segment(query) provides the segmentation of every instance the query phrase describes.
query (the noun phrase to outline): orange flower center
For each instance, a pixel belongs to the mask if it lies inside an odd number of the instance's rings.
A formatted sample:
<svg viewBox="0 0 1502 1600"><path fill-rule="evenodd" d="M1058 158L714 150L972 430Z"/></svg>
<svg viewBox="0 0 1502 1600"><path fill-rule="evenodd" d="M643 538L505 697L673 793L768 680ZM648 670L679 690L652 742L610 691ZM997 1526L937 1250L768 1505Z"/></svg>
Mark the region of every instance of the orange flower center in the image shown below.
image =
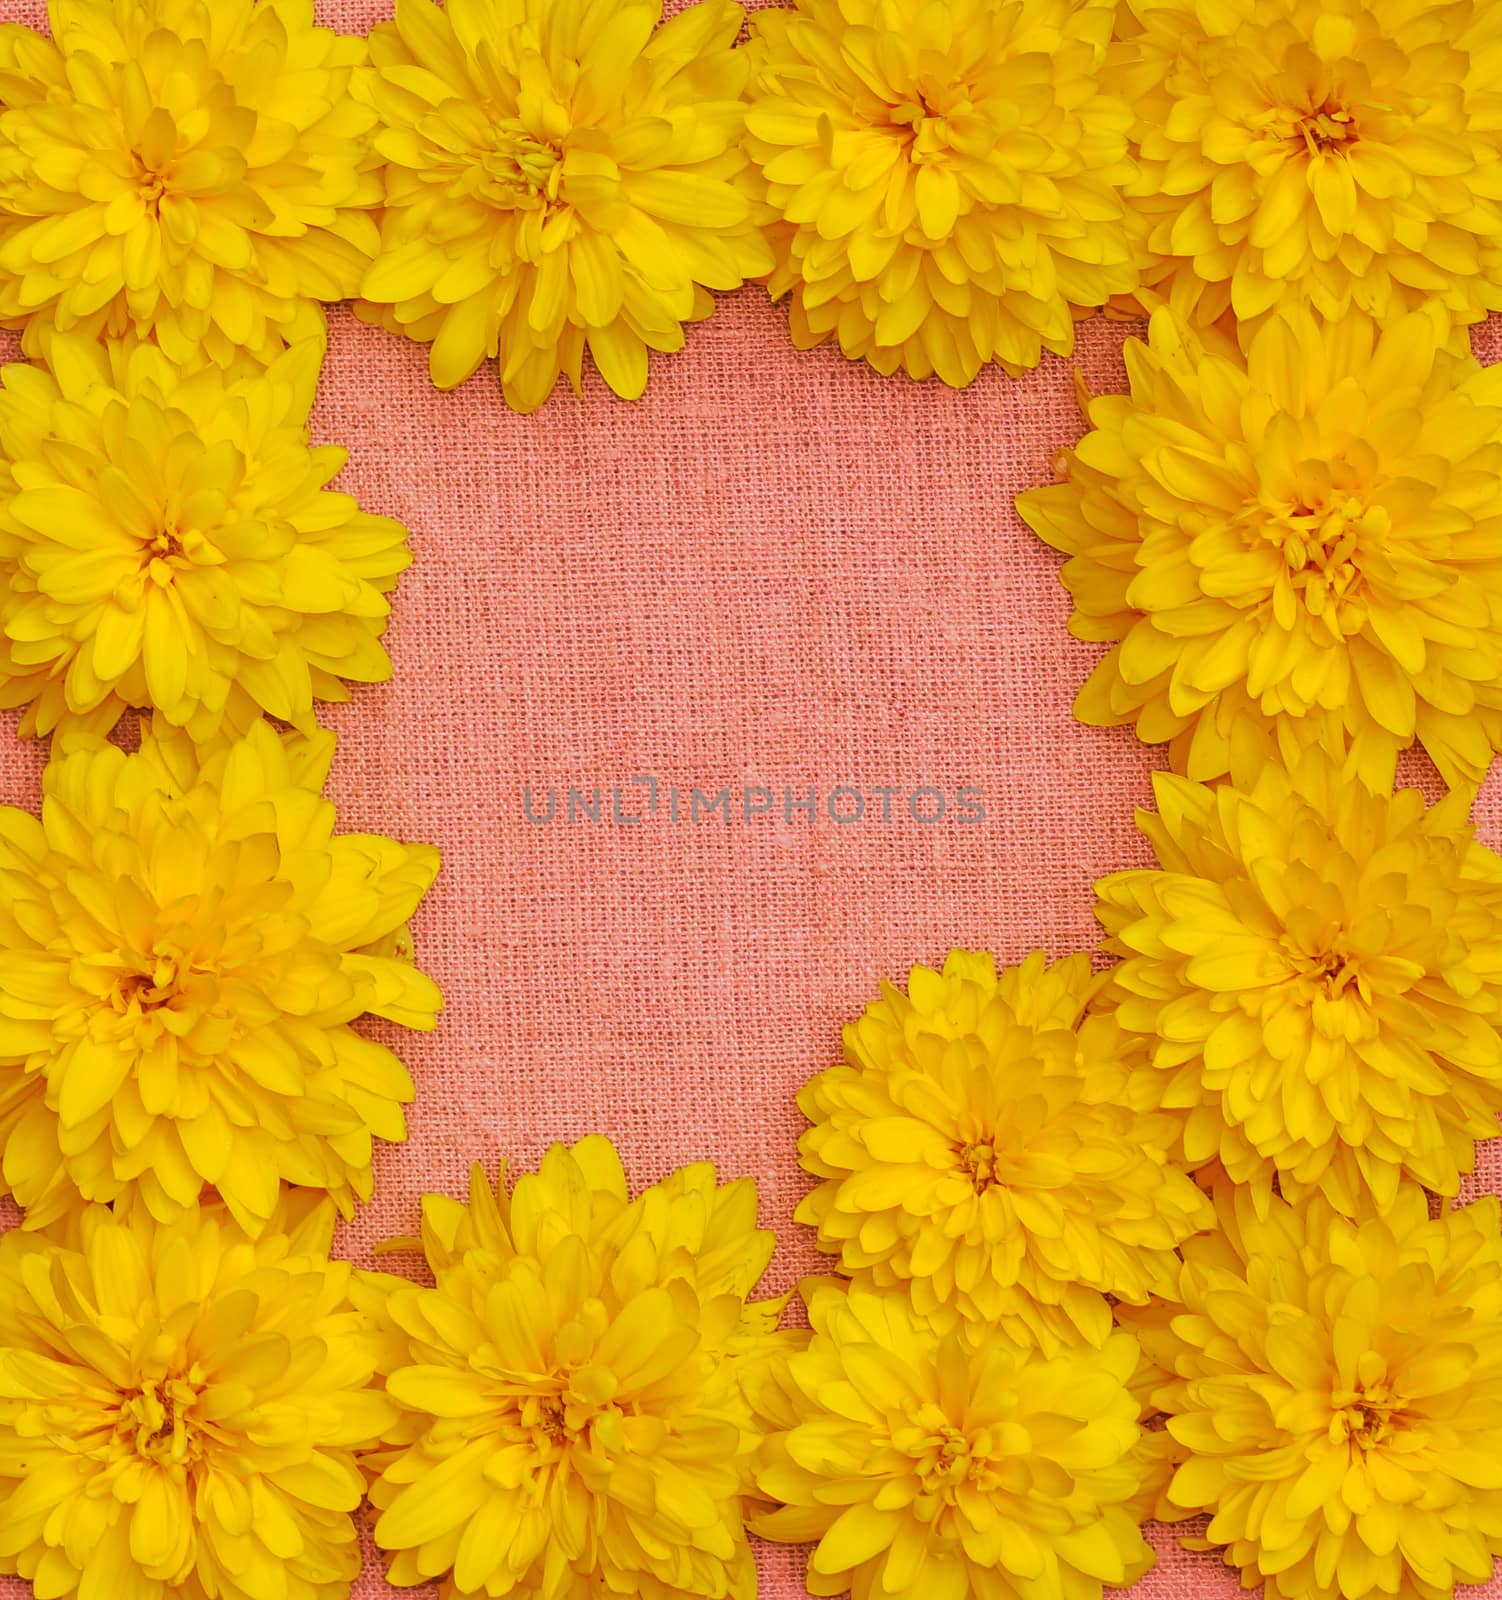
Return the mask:
<svg viewBox="0 0 1502 1600"><path fill-rule="evenodd" d="M1336 1444L1347 1443L1362 1453L1378 1447L1393 1434L1401 1418L1402 1402L1387 1383L1378 1384L1352 1391L1336 1391L1332 1396L1333 1413L1330 1428L1330 1439Z"/></svg>
<svg viewBox="0 0 1502 1600"><path fill-rule="evenodd" d="M132 964L115 977L109 996L113 1009L122 1016L149 1014L180 1001L195 987L195 981L212 975L212 971L192 955L166 941L159 941L147 957L123 955Z"/></svg>
<svg viewBox="0 0 1502 1600"><path fill-rule="evenodd" d="M891 125L906 145L909 160L916 164L924 164L946 157L956 145L955 121L974 116L974 107L961 87L935 83L923 83L914 87L910 98L893 105L890 114Z"/></svg>
<svg viewBox="0 0 1502 1600"><path fill-rule="evenodd" d="M123 1015L134 1009L144 1012L153 1010L169 1002L176 995L175 974L168 984L159 984L149 975L133 972L123 975L114 987L111 997L114 1009Z"/></svg>
<svg viewBox="0 0 1502 1600"><path fill-rule="evenodd" d="M156 106L149 112L139 130L133 147L128 152L136 188L148 212L158 216L163 197L172 191L172 180L179 153L179 130L171 114L164 107Z"/></svg>
<svg viewBox="0 0 1502 1600"><path fill-rule="evenodd" d="M1385 507L1369 504L1365 470L1317 459L1298 462L1294 470L1296 486L1287 497L1259 497L1247 503L1239 519L1251 548L1272 546L1281 558L1282 572L1275 582L1312 616L1323 617L1336 635L1346 631L1341 621L1349 613L1358 627L1365 617L1364 598L1368 576L1385 568L1392 519Z"/></svg>
<svg viewBox="0 0 1502 1600"><path fill-rule="evenodd" d="M143 1380L140 1388L121 1399L115 1435L134 1456L164 1465L186 1466L202 1454L202 1439L192 1415L200 1397L200 1386L190 1376Z"/></svg>
<svg viewBox="0 0 1502 1600"><path fill-rule="evenodd" d="M1288 506L1282 517L1266 526L1266 537L1280 548L1290 572L1304 576L1306 582L1345 588L1357 574L1352 561L1366 509L1356 498L1337 498L1323 505L1295 501Z"/></svg>
<svg viewBox="0 0 1502 1600"><path fill-rule="evenodd" d="M172 510L163 508L161 526L148 538L143 539L139 547L142 574L160 587L170 587L179 571L196 564L212 563L218 559L217 552L199 529L182 527Z"/></svg>
<svg viewBox="0 0 1502 1600"><path fill-rule="evenodd" d="M615 1403L616 1380L609 1371L588 1363L548 1380L558 1385L539 1392L516 1394L516 1408L503 1424L503 1431L510 1440L529 1446L541 1466L556 1464L576 1443L589 1451L604 1443L607 1448L618 1448L622 1411Z"/></svg>
<svg viewBox="0 0 1502 1600"><path fill-rule="evenodd" d="M165 587L171 584L176 569L184 565L185 553L179 529L175 524L168 524L144 548L145 565L147 573L158 585Z"/></svg>
<svg viewBox="0 0 1502 1600"><path fill-rule="evenodd" d="M166 176L144 168L138 155L135 158L138 166L136 184L146 210L154 215L159 215L160 203L168 188Z"/></svg>
<svg viewBox="0 0 1502 1600"><path fill-rule="evenodd" d="M1294 138L1302 140L1310 156L1336 152L1357 140L1359 135L1353 112L1333 99L1328 99L1319 107L1300 116L1297 121Z"/></svg>
<svg viewBox="0 0 1502 1600"><path fill-rule="evenodd" d="M897 1449L912 1457L923 1492L947 1503L962 1486L971 1483L984 1483L993 1471L988 1430L982 1429L973 1439L952 1422L936 1404L930 1402L920 1407L913 1419L913 1426L894 1433L893 1442Z"/></svg>
<svg viewBox="0 0 1502 1600"><path fill-rule="evenodd" d="M998 1170L1000 1162L994 1143L988 1142L975 1142L962 1145L958 1151L960 1161L968 1171L977 1194L981 1194L1004 1181Z"/></svg>
<svg viewBox="0 0 1502 1600"><path fill-rule="evenodd" d="M537 209L558 198L561 177L561 150L553 143L536 135L517 118L504 116L492 124L490 145L480 151L469 180L459 187L501 210Z"/></svg>
<svg viewBox="0 0 1502 1600"><path fill-rule="evenodd" d="M1343 942L1338 936L1334 945L1328 949L1312 953L1295 955L1295 964L1302 976L1320 987L1328 998L1339 998L1350 985L1359 981L1359 969L1351 954L1342 947Z"/></svg>

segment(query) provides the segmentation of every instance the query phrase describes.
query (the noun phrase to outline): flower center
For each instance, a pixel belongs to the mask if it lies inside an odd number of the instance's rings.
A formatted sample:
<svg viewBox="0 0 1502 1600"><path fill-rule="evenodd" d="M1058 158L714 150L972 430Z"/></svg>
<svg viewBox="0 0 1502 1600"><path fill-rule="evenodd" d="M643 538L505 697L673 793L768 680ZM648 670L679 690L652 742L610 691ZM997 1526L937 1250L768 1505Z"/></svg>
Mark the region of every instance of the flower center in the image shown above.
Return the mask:
<svg viewBox="0 0 1502 1600"><path fill-rule="evenodd" d="M467 189L499 209L538 209L557 199L562 176L561 153L557 146L538 137L517 118L499 118L490 129L490 144L480 150Z"/></svg>
<svg viewBox="0 0 1502 1600"><path fill-rule="evenodd" d="M1328 949L1311 953L1296 953L1294 959L1301 976L1319 986L1327 997L1333 999L1343 995L1348 986L1359 982L1359 968L1349 953L1342 948L1342 940L1337 939L1334 946Z"/></svg>
<svg viewBox="0 0 1502 1600"><path fill-rule="evenodd" d="M965 1484L983 1482L993 1470L988 1430L983 1430L973 1439L951 1421L937 1405L929 1402L919 1408L913 1419L913 1426L893 1433L893 1444L912 1459L924 1493L946 1502Z"/></svg>
<svg viewBox="0 0 1502 1600"><path fill-rule="evenodd" d="M163 516L162 526L139 546L143 573L161 588L169 587L180 570L212 555L211 548L201 532L194 528L182 529L174 515Z"/></svg>
<svg viewBox="0 0 1502 1600"><path fill-rule="evenodd" d="M150 1012L167 1003L175 996L175 970L167 983L159 983L151 976L136 972L124 974L116 983L111 994L112 1007L123 1016L131 1011Z"/></svg>
<svg viewBox="0 0 1502 1600"><path fill-rule="evenodd" d="M1402 1410L1401 1400L1385 1382L1352 1391L1336 1391L1332 1396L1333 1413L1330 1426L1330 1440L1337 1444L1346 1443L1363 1452L1376 1448L1389 1438L1396 1429Z"/></svg>
<svg viewBox="0 0 1502 1600"><path fill-rule="evenodd" d="M1354 553L1366 508L1356 498L1343 498L1322 506L1293 500L1266 529L1266 537L1281 549L1288 571L1313 579L1343 577L1352 566L1351 558Z"/></svg>
<svg viewBox="0 0 1502 1600"><path fill-rule="evenodd" d="M137 177L137 187L143 203L148 212L154 215L159 215L160 203L167 190L167 183L164 175L144 170Z"/></svg>
<svg viewBox="0 0 1502 1600"><path fill-rule="evenodd" d="M1316 461L1302 464L1298 476L1306 481L1286 500L1259 499L1246 505L1242 518L1252 545L1272 546L1281 557L1281 573L1277 581L1311 616L1326 617L1332 629L1343 631L1336 625L1354 602L1357 625L1364 620L1363 598L1369 566L1380 564L1392 523L1386 508L1367 504L1362 494L1333 480L1328 464Z"/></svg>
<svg viewBox="0 0 1502 1600"><path fill-rule="evenodd" d="M140 127L129 155L135 187L147 211L153 215L160 215L160 202L171 190L171 182L178 154L178 130L172 115L159 105L149 112Z"/></svg>
<svg viewBox="0 0 1502 1600"><path fill-rule="evenodd" d="M621 1410L615 1405L616 1379L608 1370L590 1363L558 1376L555 1380L561 1387L516 1395L517 1408L507 1419L503 1430L512 1441L527 1445L543 1463L557 1462L575 1443L593 1449L603 1437L608 1443L619 1429Z"/></svg>
<svg viewBox="0 0 1502 1600"><path fill-rule="evenodd" d="M906 145L909 159L916 164L930 163L949 154L955 142L952 121L972 113L973 107L970 101L954 91L937 85L916 86L911 97L893 106L890 115L891 124Z"/></svg>
<svg viewBox="0 0 1502 1600"><path fill-rule="evenodd" d="M998 1169L999 1159L994 1143L987 1141L968 1143L958 1148L958 1155L961 1163L968 1171L977 1194L982 1194L1003 1181Z"/></svg>
<svg viewBox="0 0 1502 1600"><path fill-rule="evenodd" d="M1294 137L1302 141L1311 157L1334 152L1355 142L1359 136L1353 112L1330 96L1316 109L1297 114Z"/></svg>
<svg viewBox="0 0 1502 1600"><path fill-rule="evenodd" d="M565 1395L552 1392L544 1394L526 1394L517 1397L517 1410L511 1412L502 1423L503 1436L514 1444L523 1446L539 1464L555 1464L566 1454L571 1446L587 1434L590 1418L571 1414Z"/></svg>
<svg viewBox="0 0 1502 1600"><path fill-rule="evenodd" d="M145 1380L139 1389L122 1398L116 1434L135 1456L165 1465L186 1466L202 1454L202 1439L191 1415L199 1399L200 1387L190 1379L168 1377Z"/></svg>
<svg viewBox="0 0 1502 1600"><path fill-rule="evenodd" d="M120 1019L119 1037L135 1037L143 1043L166 1027L181 1035L186 1028L213 1013L222 1002L222 985L225 968L223 952L194 948L191 929L178 928L176 937L159 939L147 953L124 948L98 960L99 975L91 982L87 973L80 975L85 986Z"/></svg>
<svg viewBox="0 0 1502 1600"><path fill-rule="evenodd" d="M191 956L172 945L164 942L156 944L150 957L126 957L135 964L118 974L110 992L110 1000L114 1010L123 1016L149 1014L180 999L195 973L195 964Z"/></svg>

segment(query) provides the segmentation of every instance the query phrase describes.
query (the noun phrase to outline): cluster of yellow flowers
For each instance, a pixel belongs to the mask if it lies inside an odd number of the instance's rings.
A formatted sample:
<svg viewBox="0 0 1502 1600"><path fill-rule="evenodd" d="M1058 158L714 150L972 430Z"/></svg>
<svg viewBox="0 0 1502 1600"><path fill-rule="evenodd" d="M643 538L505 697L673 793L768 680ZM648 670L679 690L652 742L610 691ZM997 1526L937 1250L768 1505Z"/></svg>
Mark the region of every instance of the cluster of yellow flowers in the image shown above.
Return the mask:
<svg viewBox="0 0 1502 1600"><path fill-rule="evenodd" d="M475 1169L467 1207L430 1195L418 1240L435 1287L370 1275L355 1293L381 1338L379 1371L395 1417L368 1458L377 1545L395 1554L388 1574L395 1585L415 1585L440 1577L443 1600L485 1595L540 1600L617 1596L654 1600L755 1600L756 1576L744 1523L760 1429L752 1401L758 1372L799 1335L776 1330L785 1302L747 1300L773 1254L774 1236L756 1228L757 1196L750 1179L719 1186L707 1163L684 1168L631 1201L619 1159L609 1140L593 1135L568 1149L558 1144L508 1195Z"/></svg>
<svg viewBox="0 0 1502 1600"><path fill-rule="evenodd" d="M1502 861L1473 839L1465 810L1502 741L1502 385L1468 353L1466 328L1502 305L1502 8L1488 0L803 0L744 19L734 0L701 0L661 26L657 0L410 0L363 41L315 25L310 0L51 0L51 36L0 26L0 315L29 359L0 372L0 704L52 744L39 815L0 807L0 1185L26 1212L0 1242L0 1567L57 1600L344 1600L360 1563L354 1514L368 1496L394 1584L437 1582L444 1600L754 1600L749 1532L811 1545L809 1591L879 1600L1095 1600L1151 1566L1143 1519L1209 1516L1201 1535L1271 1600L1444 1600L1502 1555L1502 1245L1496 1202L1449 1207L1502 1109ZM754 278L790 297L794 341L953 385L1069 352L1082 315L1151 312L1148 342L1128 344L1129 394L1096 398L1061 483L1022 496L1020 513L1067 561L1075 633L1109 645L1077 712L1168 747L1144 836L1157 862L1099 883L1100 954L1008 966L967 950L882 992L804 1093L805 1222L838 1271L803 1284L808 1327L782 1330L783 1301L751 1299L772 1252L751 1185L690 1165L633 1196L608 1140L552 1147L536 1174L425 1203L418 1239L432 1287L330 1259L334 1218L370 1196L372 1139L401 1140L411 1078L358 1017L431 1028L440 1004L407 928L439 865L434 848L335 830L316 706L390 674L381 642L407 534L329 488L344 455L308 442L328 300L430 345L433 382L452 387L495 358L506 402L529 411L592 363L627 398L723 292ZM1420 746L1451 792L1436 804L1395 785L1399 755Z"/></svg>
<svg viewBox="0 0 1502 1600"><path fill-rule="evenodd" d="M440 865L434 847L337 829L323 790L335 747L314 709L391 673L382 639L392 590L409 560L405 529L330 488L345 453L310 445L309 417L326 342L319 302L354 295L379 241L371 109L352 93L366 47L321 28L298 0L56 0L50 40L15 25L0 27L0 320L21 328L26 362L0 370L0 706L18 711L22 737L51 736L39 814L0 807L0 1188L23 1207L23 1224L0 1237L0 1571L71 1600L344 1600L361 1565L354 1515L367 1491L360 1456L399 1425L398 1405L380 1381L388 1342L355 1296L352 1268L329 1257L335 1219L372 1195L372 1141L402 1139L414 1084L395 1053L354 1026L364 1016L428 1030L442 1000L416 964L408 923Z"/></svg>
<svg viewBox="0 0 1502 1600"><path fill-rule="evenodd" d="M719 293L756 280L790 301L791 336L800 348L833 341L848 358L962 387L993 361L1013 375L1073 348L1075 322L1101 308L1130 315L1161 304L1194 327L1252 330L1291 306L1333 321L1358 308L1382 322L1430 304L1451 346L1502 300L1502 22L1492 0L801 0L745 15L736 0L699 0L663 24L657 0L396 0L394 18L358 40L313 27L303 0L52 0L52 38L0 27L0 323L25 329L31 355L56 333L151 338L175 362L269 360L290 342L321 336L320 301L352 298L365 319L429 344L432 382L452 388L494 358L507 404L531 412L565 375L577 392L586 353L614 393L634 399L645 389L650 352L676 352Z"/></svg>
<svg viewBox="0 0 1502 1600"><path fill-rule="evenodd" d="M1467 813L1502 741L1502 370L1480 368L1465 328L1502 304L1502 10L1488 4L1392 5L1363 0L1125 0L1117 21L1121 85L1134 110L1136 172L1124 192L1146 230L1138 304L1151 312L1146 340L1126 344L1128 393L1088 399L1086 437L1059 457L1060 482L1020 496L1018 512L1066 561L1072 633L1109 647L1077 696L1076 715L1167 747L1153 813L1138 813L1155 865L1113 874L1096 885L1105 964L1087 1015L1115 1029L1116 1104L1168 1125L1157 1148L1211 1206L1146 1295L1114 1292L1114 1323L1139 1346L1133 1392L1163 1423L1152 1509L1164 1519L1209 1518L1187 1546L1218 1551L1270 1600L1450 1600L1457 1583L1487 1582L1502 1548L1502 1238L1497 1201L1455 1201L1502 1112L1502 860L1475 840ZM855 1188L885 1152L820 1092L813 1170L842 1182L834 1243L863 1272L883 1270ZM1400 756L1425 754L1448 793L1436 803L1397 783ZM1101 1162L1078 1140L1056 1201L1101 1182ZM863 1031L851 1043L862 1117L878 1115ZM1090 1287L1101 1253L1077 1247L1072 1279ZM903 1079L919 1056L911 1026L902 1033ZM901 1234L927 1212L907 1199Z"/></svg>
<svg viewBox="0 0 1502 1600"><path fill-rule="evenodd" d="M1272 1600L1449 1600L1457 1582L1485 1582L1502 1547L1502 1236L1496 1200L1447 1208L1502 1110L1502 860L1473 840L1459 792L1428 808L1420 792L1375 786L1346 758L1319 744L1266 764L1253 783L1159 775L1158 813L1139 820L1159 865L1115 874L1097 885L1107 967L1076 954L1049 967L1039 952L999 973L991 957L955 950L939 973L920 966L845 1030L845 1059L804 1088L803 1165L820 1181L798 1210L842 1275L802 1286L813 1330L807 1347L773 1358L758 1403L770 1430L756 1481L778 1507L752 1524L772 1538L817 1542L808 1577L811 1594L1093 1600L1147 1569L1140 1519L1210 1516L1191 1548L1217 1548Z"/></svg>

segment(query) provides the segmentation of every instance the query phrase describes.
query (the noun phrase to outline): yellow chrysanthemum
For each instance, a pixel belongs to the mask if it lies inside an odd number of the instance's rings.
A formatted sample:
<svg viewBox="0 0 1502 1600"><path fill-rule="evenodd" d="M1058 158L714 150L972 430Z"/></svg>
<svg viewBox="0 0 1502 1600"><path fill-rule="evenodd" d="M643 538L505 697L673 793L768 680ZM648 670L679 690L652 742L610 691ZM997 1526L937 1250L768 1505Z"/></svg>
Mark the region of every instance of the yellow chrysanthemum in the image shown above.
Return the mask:
<svg viewBox="0 0 1502 1600"><path fill-rule="evenodd" d="M1120 26L1125 39L1113 87L1133 101L1137 119L1132 141L1141 174L1128 188L1129 203L1148 227L1143 284L1188 316L1207 323L1227 315L1251 325L1276 306L1308 305L1334 319L1357 307L1384 321L1437 296L1455 323L1473 323L1502 306L1502 11L1490 0L1124 0Z"/></svg>
<svg viewBox="0 0 1502 1600"><path fill-rule="evenodd" d="M1423 1193L1406 1187L1386 1219L1346 1220L1317 1197L1295 1207L1277 1199L1263 1219L1246 1192L1227 1189L1218 1197L1222 1228L1187 1243L1177 1303L1129 1314L1144 1343L1170 1375L1155 1395L1185 1456L1167 1491L1163 1514L1180 1518L1210 1512L1207 1538L1185 1541L1200 1549L1222 1546L1248 1588L1262 1582L1265 1600L1452 1600L1455 1583L1485 1583L1502 1548L1502 1241L1495 1197L1430 1221Z"/></svg>
<svg viewBox="0 0 1502 1600"><path fill-rule="evenodd" d="M1219 1160L1234 1181L1254 1185L1264 1202L1275 1180L1290 1200L1317 1189L1345 1214L1391 1205L1403 1177L1450 1196L1474 1164L1474 1140L1495 1136L1502 1103L1502 860L1474 841L1459 794L1426 811L1420 792L1373 790L1316 748L1290 772L1270 764L1252 788L1206 787L1166 774L1154 779L1160 814L1137 814L1160 867L1116 873L1097 884L1106 950L1125 959L1112 975L1118 1022L1149 1040L1154 1070L1145 1076L1157 1103L1184 1116L1183 1155L1196 1168Z"/></svg>
<svg viewBox="0 0 1502 1600"><path fill-rule="evenodd" d="M810 1594L872 1600L1099 1600L1103 1587L1130 1584L1153 1564L1134 1510L1148 1463L1142 1449L1137 1402L1128 1389L1139 1356L1135 1339L1118 1333L1102 1348L1065 1348L1050 1359L985 1323L939 1333L901 1293L814 1279L803 1286L813 1332L808 1348L770 1363L759 1382L759 1403L777 1429L762 1445L758 1485L781 1508L755 1519L754 1531L785 1543L817 1542L806 1580Z"/></svg>
<svg viewBox="0 0 1502 1600"><path fill-rule="evenodd" d="M1245 358L1213 335L1205 346L1161 309L1152 320L1149 345L1127 344L1131 394L1096 398L1088 408L1093 427L1067 461L1067 481L1019 496L1018 511L1047 542L1071 556L1062 576L1074 600L1073 634L1112 645L1075 702L1078 717L1096 725L1134 724L1144 741L1169 741L1173 765L1200 779L1261 767L1270 727L1334 723L1354 738L1367 777L1390 784L1397 751L1419 741L1451 783L1479 783L1502 740L1502 372L1440 349L1443 320L1422 312L1380 328L1359 312L1325 325L1305 311L1281 313L1262 326Z"/></svg>
<svg viewBox="0 0 1502 1600"><path fill-rule="evenodd" d="M380 1338L348 1302L350 1267L328 1260L333 1206L290 1196L264 1236L252 1242L218 1206L171 1225L158 1224L138 1205L114 1212L91 1206L51 1236L14 1230L0 1237L0 1571L29 1579L38 1596L93 1600L344 1600L361 1565L353 1519L364 1486L355 1453L390 1425L391 1404L373 1383Z"/></svg>
<svg viewBox="0 0 1502 1600"><path fill-rule="evenodd" d="M390 676L390 662L379 642L390 609L385 598L410 560L401 524L361 512L352 498L325 490L346 459L339 447L308 448L307 422L320 364L319 346L305 341L262 372L185 371L151 345L101 347L73 338L48 341L52 373L28 366L5 367L0 395L0 706L26 706L22 734L79 730L108 733L129 706L149 707L202 742L223 731L242 735L264 710L312 732L314 700L347 700L343 679L374 683Z"/></svg>
<svg viewBox="0 0 1502 1600"><path fill-rule="evenodd" d="M29 329L77 330L84 337L150 334L179 363L205 356L224 364L241 351L269 361L291 337L322 333L318 303L354 294L377 240L370 210L381 194L365 153L372 113L350 97L351 78L364 58L364 43L314 26L312 0L50 0L51 40L15 24L0 26L0 322Z"/></svg>
<svg viewBox="0 0 1502 1600"><path fill-rule="evenodd" d="M396 1055L350 1026L365 1012L428 1030L441 1003L437 987L412 966L405 924L439 868L437 850L365 834L333 836L334 807L319 794L334 749L333 734L283 741L263 722L243 740L205 756L181 734L146 725L136 755L86 736L44 770L42 818L0 807L0 1174L38 1227L77 1203L138 1195L155 1218L174 1221L214 1186L243 1228L258 1233L273 1213L280 1181L328 1191L345 1211L371 1194L371 1137L400 1141L412 1082Z"/></svg>
<svg viewBox="0 0 1502 1600"><path fill-rule="evenodd" d="M375 28L369 42L374 71L364 83L381 118L374 146L386 164L381 249L363 284L362 317L432 346L429 371L436 386L451 389L497 355L505 400L520 412L540 407L563 372L578 392L585 349L615 394L637 399L648 381L648 351L676 352L685 342L682 325L711 315L714 290L730 290L771 265L736 179L746 162L740 146L745 57L732 48L743 14L731 0L703 0L659 27L660 0L451 0L442 11L425 0L397 0L394 21Z"/></svg>
<svg viewBox="0 0 1502 1600"><path fill-rule="evenodd" d="M441 1577L440 1596L515 1596L519 1600L689 1600L755 1600L755 1571L741 1521L757 1431L740 1375L799 1337L773 1333L783 1302L746 1303L772 1254L773 1235L756 1230L756 1192L749 1179L718 1187L708 1164L689 1166L630 1200L619 1158L607 1139L592 1137L549 1150L538 1173L494 1194L477 1166L467 1207L435 1195L424 1200L423 1243L437 1286L429 1290L389 1276L368 1278L363 1295L390 1330L383 1372L401 1416L388 1449L372 1459L376 1544L396 1553L389 1580L404 1587Z"/></svg>
<svg viewBox="0 0 1502 1600"><path fill-rule="evenodd" d="M868 361L876 370L964 386L993 360L1013 375L1038 364L1042 351L1071 352L1076 318L1136 284L1136 269L1119 187L1133 172L1126 141L1131 111L1102 85L1114 11L1112 0L945 0L799 0L795 10L760 9L751 21L757 68L749 93L747 145L777 267L768 284L775 297L791 291L791 336L801 349L835 338L846 357Z"/></svg>
<svg viewBox="0 0 1502 1600"><path fill-rule="evenodd" d="M1138 1304L1173 1280L1176 1245L1209 1220L1207 1201L1165 1158L1178 1130L1172 1116L1129 1110L1126 1086L1144 1058L1108 1015L1084 1015L1098 986L1085 955L1047 965L1041 951L998 975L992 956L956 950L940 972L914 966L906 995L891 985L844 1034L845 1062L811 1079L798 1100L813 1126L799 1140L803 1165L823 1182L800 1204L796 1218L817 1228L820 1248L839 1256L841 1271L910 1293L919 1312L947 1326L960 1316L1003 1323L1012 1337L1053 1347L1082 1337L1103 1344L1113 1327L1107 1295Z"/></svg>

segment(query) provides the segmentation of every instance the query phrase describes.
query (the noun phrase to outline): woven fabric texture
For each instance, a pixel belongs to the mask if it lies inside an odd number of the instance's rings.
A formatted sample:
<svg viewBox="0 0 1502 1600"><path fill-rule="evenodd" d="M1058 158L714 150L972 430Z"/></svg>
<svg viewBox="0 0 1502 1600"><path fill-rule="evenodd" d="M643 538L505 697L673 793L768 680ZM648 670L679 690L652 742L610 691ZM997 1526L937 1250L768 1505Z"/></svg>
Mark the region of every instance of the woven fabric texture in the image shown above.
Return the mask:
<svg viewBox="0 0 1502 1600"><path fill-rule="evenodd" d="M341 739L331 785L345 827L437 842L446 868L414 924L421 964L444 986L448 1009L432 1037L391 1035L420 1087L408 1144L379 1151L375 1201L341 1237L362 1263L375 1240L412 1231L424 1190L461 1191L472 1159L533 1164L550 1142L600 1130L618 1141L637 1185L695 1158L759 1180L763 1220L782 1241L766 1288L779 1291L822 1264L791 1214L807 1183L796 1162L797 1086L839 1055L839 1027L915 962L938 964L952 945L988 948L1010 961L1041 945L1057 955L1093 944L1092 880L1147 857L1132 821L1157 760L1128 733L1075 725L1069 704L1096 651L1069 639L1057 558L1023 528L1010 504L1081 431L1069 362L1052 360L1020 382L990 371L965 393L876 376L827 350L798 354L763 290L730 295L679 357L656 360L646 399L627 406L591 376L582 401L565 392L527 419L505 409L491 371L446 397L428 386L425 351L334 313L314 435L352 451L341 486L410 526L416 563L400 584L389 640L396 678L326 713ZM1159 1568L1133 1592L1146 1600L1217 1600L1240 1591L1214 1557L1183 1555L1165 1535ZM14 718L0 726L0 801L34 808L44 750L13 739ZM1122 326L1096 321L1082 328L1078 362L1091 389L1122 388ZM802 1597L802 1551L761 1550L765 1600ZM867 797L860 823L833 822L824 802L841 785ZM349 31L379 20L380 6L347 0L324 18ZM1502 784L1492 784L1479 805L1485 838L1502 846ZM692 789L731 790L732 818L691 814ZM943 820L914 822L907 801L920 786L946 796ZM568 787L601 791L601 821L568 817ZM356 1600L392 1595L371 1552ZM623 815L643 813L654 778L659 809L635 826L609 820L615 785ZM40 21L39 6L2 0L0 20ZM979 790L984 820L961 819L960 787ZM1496 1188L1502 1164L1493 1146L1478 1181ZM1496 325L1477 339L1486 360L1502 352ZM783 805L818 790L819 816ZM0 1578L0 1600L21 1600L26 1586Z"/></svg>

